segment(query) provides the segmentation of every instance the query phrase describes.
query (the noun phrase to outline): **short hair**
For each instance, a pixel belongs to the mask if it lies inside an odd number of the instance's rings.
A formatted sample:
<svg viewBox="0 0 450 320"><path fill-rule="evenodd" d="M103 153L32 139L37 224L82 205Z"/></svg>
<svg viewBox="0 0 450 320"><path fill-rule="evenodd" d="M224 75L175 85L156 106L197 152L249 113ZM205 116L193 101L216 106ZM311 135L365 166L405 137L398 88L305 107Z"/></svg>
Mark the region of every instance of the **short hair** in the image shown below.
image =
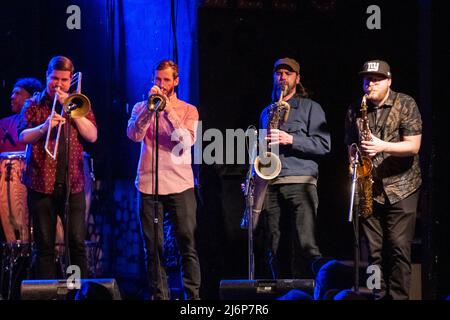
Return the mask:
<svg viewBox="0 0 450 320"><path fill-rule="evenodd" d="M43 90L43 86L41 82L38 79L34 78L19 78L21 79L17 79L16 84L15 82L14 87L18 87L22 88L27 91L32 96L35 92L39 92Z"/></svg>
<svg viewBox="0 0 450 320"><path fill-rule="evenodd" d="M332 289L337 289L340 291L346 289L351 288L353 284L353 270L351 266L348 266L341 262L337 260L331 260L322 266L316 276L316 282L314 290L314 300L322 300L327 292Z"/></svg>
<svg viewBox="0 0 450 320"><path fill-rule="evenodd" d="M173 72L173 77L174 79L178 78L178 65L174 62L170 60L166 59L164 59L157 64L155 68L155 74L157 70L164 70L168 68L171 68Z"/></svg>
<svg viewBox="0 0 450 320"><path fill-rule="evenodd" d="M54 56L50 61L48 65L47 72L50 73L55 70L64 71L69 71L72 75L74 72L74 67L72 61L68 58L64 56Z"/></svg>

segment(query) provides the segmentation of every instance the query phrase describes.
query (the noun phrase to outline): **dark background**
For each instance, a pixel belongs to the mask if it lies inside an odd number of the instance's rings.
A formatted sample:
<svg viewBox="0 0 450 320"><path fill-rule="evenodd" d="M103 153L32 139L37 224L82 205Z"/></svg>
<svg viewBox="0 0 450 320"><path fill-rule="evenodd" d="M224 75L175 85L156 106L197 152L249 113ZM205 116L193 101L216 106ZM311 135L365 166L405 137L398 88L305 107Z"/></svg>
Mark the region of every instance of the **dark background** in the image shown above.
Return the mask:
<svg viewBox="0 0 450 320"><path fill-rule="evenodd" d="M300 61L302 83L325 111L332 137L332 152L320 161L318 231L319 244L324 255L341 259L352 259L352 228L347 222L349 188L343 126L346 107L352 102L361 98L361 81L357 74L365 60L379 58L389 61L393 75L392 89L411 95L417 100L423 119L423 137L421 151L423 183L413 255L413 261L422 263L423 297L429 299L442 298L450 293L450 261L449 174L445 164L449 160L446 106L437 101L450 90L441 90L448 82L448 6L439 1L306 1L199 1L190 10L195 10L197 16L195 47L198 57L198 63L193 59L189 76L189 90L198 92L190 102L198 106L204 129L245 129L249 124L257 125L260 111L270 102L273 62L287 55ZM85 147L93 155L98 182L95 210L104 225L105 275L118 276L128 264L138 265L134 274L124 273L124 281L131 277L138 282L142 280L142 258L137 231L129 235L137 249L132 257L117 249L123 247L114 237L126 233L116 212L127 212L134 220L133 183L140 148L126 137L125 130L129 114L138 94L127 86L126 79L132 78L127 43L129 37L127 9L133 6L131 1L93 1L19 1L2 4L0 12L0 77L1 81L0 116L9 116L9 95L17 77L34 76L44 82L47 63L53 55L62 54L73 58L76 70L84 72L83 91L92 101L99 129L99 142ZM199 172L199 216L198 242L203 274L203 297L216 298L220 279L247 278L247 253L246 232L239 229L244 202L239 186L246 170L246 165L200 165ZM82 31L67 31L65 10L69 4L78 4L83 10ZM381 7L381 30L368 30L366 26L366 7L375 3ZM148 14L146 22L151 25L171 13L162 9ZM257 260L257 276L264 277L265 273L261 260ZM257 234L255 251L259 259L261 255L260 234ZM119 266L112 261L118 256L127 256ZM179 38L177 50L182 51L184 39ZM155 11L164 5L150 1ZM169 30L161 29L163 37L171 37ZM148 42L144 31L139 41ZM169 57L175 59L178 53L174 49Z"/></svg>

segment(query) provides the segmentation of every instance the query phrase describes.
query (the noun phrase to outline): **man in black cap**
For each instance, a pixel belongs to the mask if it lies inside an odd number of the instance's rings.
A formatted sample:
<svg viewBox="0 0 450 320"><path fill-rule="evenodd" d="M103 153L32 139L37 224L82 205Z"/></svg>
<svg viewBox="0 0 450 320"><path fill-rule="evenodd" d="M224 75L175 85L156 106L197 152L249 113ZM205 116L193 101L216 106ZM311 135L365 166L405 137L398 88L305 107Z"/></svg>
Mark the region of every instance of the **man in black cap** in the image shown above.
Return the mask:
<svg viewBox="0 0 450 320"><path fill-rule="evenodd" d="M390 88L392 80L390 66L383 60L372 60L365 63L361 72L363 79L363 90L368 106L368 120L370 131L370 139L363 138L360 127L361 119L361 101L349 107L345 124L345 141L348 146L357 143L362 153L370 158L373 164L372 177L372 197L373 201L372 214L362 218L362 224L363 230L368 240L369 250L369 263L378 266L382 273L381 284L380 288L375 288L378 298L393 299L408 299L411 276L411 245L414 234L417 208L421 178L418 153L420 148L422 125L421 116L417 105L413 98L405 94L395 92ZM350 161L354 161L354 148L349 148L349 155Z"/></svg>
<svg viewBox="0 0 450 320"><path fill-rule="evenodd" d="M6 152L25 151L26 145L18 141L17 127L21 111L25 101L29 98L36 92L42 91L43 87L40 81L34 78L21 78L23 79L18 79L14 85L11 96L11 110L14 114L11 116L0 119L0 152Z"/></svg>
<svg viewBox="0 0 450 320"><path fill-rule="evenodd" d="M313 278L311 263L322 256L315 239L315 221L318 204L317 186L318 172L318 158L330 152L330 137L324 112L319 104L307 98L307 94L300 81L300 67L297 61L291 58L282 58L275 62L273 72L273 82L272 103L262 111L260 119L260 128L269 129L266 137L272 152L278 152L282 167L279 175L270 181L265 199L265 210L262 215L265 225L265 240L268 262L273 278ZM291 243L290 260L290 269L284 270L287 261L279 261L279 245L282 234L287 236ZM286 122L283 111L280 115L281 121L274 125L273 118L279 106L288 104L290 108Z"/></svg>

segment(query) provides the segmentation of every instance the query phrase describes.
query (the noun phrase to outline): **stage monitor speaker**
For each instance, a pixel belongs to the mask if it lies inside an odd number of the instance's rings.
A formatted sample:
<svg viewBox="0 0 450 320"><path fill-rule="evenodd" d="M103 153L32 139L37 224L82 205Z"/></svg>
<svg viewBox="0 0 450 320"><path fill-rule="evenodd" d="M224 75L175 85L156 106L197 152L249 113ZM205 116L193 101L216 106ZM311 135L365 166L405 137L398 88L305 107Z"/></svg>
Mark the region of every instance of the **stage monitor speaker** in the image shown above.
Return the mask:
<svg viewBox="0 0 450 320"><path fill-rule="evenodd" d="M314 279L268 279L270 280L261 279L259 280L222 280L220 283L220 300L274 300L285 294L291 290L296 289L303 291L313 296L315 282Z"/></svg>
<svg viewBox="0 0 450 320"><path fill-rule="evenodd" d="M43 280L23 280L21 286L21 300L121 300L121 296L119 288L115 279L80 279L81 284L80 289L70 288L67 285L67 279Z"/></svg>

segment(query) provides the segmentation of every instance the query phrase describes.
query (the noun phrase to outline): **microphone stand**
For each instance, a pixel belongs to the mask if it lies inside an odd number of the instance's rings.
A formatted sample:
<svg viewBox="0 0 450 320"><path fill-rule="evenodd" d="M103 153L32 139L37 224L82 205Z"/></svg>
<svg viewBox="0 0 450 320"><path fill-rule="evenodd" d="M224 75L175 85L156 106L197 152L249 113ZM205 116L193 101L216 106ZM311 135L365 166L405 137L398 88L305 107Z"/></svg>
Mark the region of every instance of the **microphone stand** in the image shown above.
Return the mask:
<svg viewBox="0 0 450 320"><path fill-rule="evenodd" d="M255 267L254 258L253 232L254 226L253 212L254 200L254 191L255 183L253 174L254 166L254 152L252 149L249 161L250 163L246 181L245 189L246 207L248 223L247 229L248 233L248 268L249 280L254 280ZM255 130L255 137L257 134Z"/></svg>
<svg viewBox="0 0 450 320"><path fill-rule="evenodd" d="M249 280L253 280L254 278L255 267L254 262L253 234L253 216L254 194L254 179L252 174L253 168L253 164L251 163L249 168L245 195L246 199L246 209L248 213L248 255L248 268Z"/></svg>
<svg viewBox="0 0 450 320"><path fill-rule="evenodd" d="M159 191L158 187L159 181L159 174L158 170L159 160L159 115L160 111L159 108L159 104L157 104L154 109L155 115L155 128L154 133L155 137L154 168L153 175L154 173L154 188L153 211L153 219L154 241L154 250L153 269L155 273L159 279L161 284L161 273L160 266L161 268L159 249L159 217ZM153 292L155 289L153 287Z"/></svg>
<svg viewBox="0 0 450 320"><path fill-rule="evenodd" d="M352 181L351 188L350 203L348 217L348 222L353 222L354 236L354 289L355 293L359 293L359 266L360 262L359 241L359 218L358 209L354 210L355 205L354 201L356 190L356 185L358 177L357 170L359 159L359 154L357 151L355 154L355 158L352 164Z"/></svg>
<svg viewBox="0 0 450 320"><path fill-rule="evenodd" d="M67 121L67 125L65 127L65 139L66 143L65 154L66 161L65 162L66 170L65 175L66 187L63 220L64 218L64 232L65 252L66 268L71 265L70 249L69 238L69 222L70 200L70 194L71 188L70 175L69 170L70 172L70 143L71 123L72 121L70 108L66 111L68 117Z"/></svg>

